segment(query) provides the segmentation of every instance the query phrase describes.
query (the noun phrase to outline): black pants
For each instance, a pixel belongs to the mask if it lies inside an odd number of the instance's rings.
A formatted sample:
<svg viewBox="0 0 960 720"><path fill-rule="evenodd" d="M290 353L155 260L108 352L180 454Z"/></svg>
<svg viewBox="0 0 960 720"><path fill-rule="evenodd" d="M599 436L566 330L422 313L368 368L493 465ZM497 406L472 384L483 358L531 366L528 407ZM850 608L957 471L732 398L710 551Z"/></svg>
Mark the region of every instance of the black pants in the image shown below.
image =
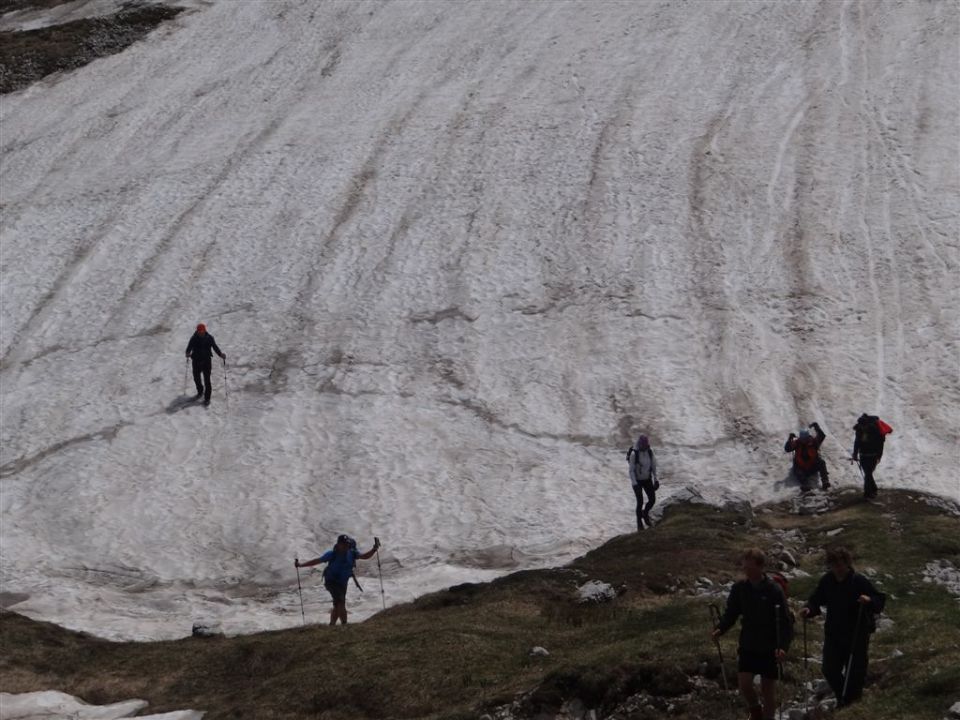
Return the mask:
<svg viewBox="0 0 960 720"><path fill-rule="evenodd" d="M810 479L819 474L822 489L826 489L830 486L829 479L829 474L823 457L818 457L816 463L812 469L808 470L804 470L794 465L793 472L796 479L802 488L806 488Z"/></svg>
<svg viewBox="0 0 960 720"><path fill-rule="evenodd" d="M864 497L875 497L878 491L878 489L873 477L873 473L880 460L878 456L861 456L859 460L860 466L863 472L864 482Z"/></svg>
<svg viewBox="0 0 960 720"><path fill-rule="evenodd" d="M212 389L211 384L211 379L212 357L199 358L193 357L192 364L193 375L198 395L203 394L205 401L210 401Z"/></svg>
<svg viewBox="0 0 960 720"><path fill-rule="evenodd" d="M638 530L644 529L643 519L649 521L646 517L650 510L654 506L656 499L655 490L652 479L639 481L638 484L633 486L637 501L636 508L637 524ZM644 493L648 499L644 506Z"/></svg>
<svg viewBox="0 0 960 720"><path fill-rule="evenodd" d="M851 643L848 639L839 641L826 638L824 643L822 672L838 701L838 706L847 705L860 699L867 674L868 664L869 634L865 634L853 645L853 656L846 696L843 695L846 668L851 656Z"/></svg>

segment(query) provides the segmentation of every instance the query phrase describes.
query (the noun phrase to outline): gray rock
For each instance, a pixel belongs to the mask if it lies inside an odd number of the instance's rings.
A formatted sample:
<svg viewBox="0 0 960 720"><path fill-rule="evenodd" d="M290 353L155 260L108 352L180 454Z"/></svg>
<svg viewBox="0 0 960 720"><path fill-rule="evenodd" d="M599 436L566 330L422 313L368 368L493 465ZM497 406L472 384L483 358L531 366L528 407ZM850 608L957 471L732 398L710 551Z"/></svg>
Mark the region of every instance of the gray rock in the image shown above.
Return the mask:
<svg viewBox="0 0 960 720"><path fill-rule="evenodd" d="M540 646L534 646L529 652L529 656L537 656L546 657L550 655L549 651L547 651L544 647Z"/></svg>
<svg viewBox="0 0 960 720"><path fill-rule="evenodd" d="M798 564L796 559L792 553L788 549L783 549L779 554L779 559L790 567L796 567Z"/></svg>
<svg viewBox="0 0 960 720"><path fill-rule="evenodd" d="M615 589L607 583L595 580L591 580L577 588L580 603L601 603L613 600L617 594Z"/></svg>
<svg viewBox="0 0 960 720"><path fill-rule="evenodd" d="M192 637L214 637L223 635L220 624L215 622L195 622L192 627Z"/></svg>
<svg viewBox="0 0 960 720"><path fill-rule="evenodd" d="M951 720L960 719L960 701L956 702L949 710L948 718Z"/></svg>

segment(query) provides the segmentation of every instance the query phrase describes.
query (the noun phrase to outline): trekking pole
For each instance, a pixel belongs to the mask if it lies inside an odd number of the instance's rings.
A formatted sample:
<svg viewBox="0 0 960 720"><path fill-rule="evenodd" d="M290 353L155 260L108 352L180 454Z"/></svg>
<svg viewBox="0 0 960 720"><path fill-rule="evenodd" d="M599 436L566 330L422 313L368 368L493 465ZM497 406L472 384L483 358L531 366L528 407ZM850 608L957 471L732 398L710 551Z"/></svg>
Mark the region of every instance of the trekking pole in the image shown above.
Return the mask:
<svg viewBox="0 0 960 720"><path fill-rule="evenodd" d="M783 664L778 654L776 658L777 664L777 672L778 676L777 691L777 698L778 714L779 720L783 719L782 693L783 671ZM780 615L781 605L776 603L775 608L776 642L777 647L775 653L779 653L781 642L781 624Z"/></svg>
<svg viewBox="0 0 960 720"><path fill-rule="evenodd" d="M185 358L184 374L183 389L183 394L186 395L187 393L188 368L189 364L189 358Z"/></svg>
<svg viewBox="0 0 960 720"><path fill-rule="evenodd" d="M721 645L718 638L713 638L718 652L721 674L725 693L729 693L729 689L727 679L725 672L725 668ZM719 607L715 604L710 604L708 608L714 628L718 627L720 619L720 614Z"/></svg>
<svg viewBox="0 0 960 720"><path fill-rule="evenodd" d="M846 667L841 700L838 703L846 704L847 693L856 645L863 613L863 603L858 603L859 605L855 627L851 643L850 655Z"/></svg>
<svg viewBox="0 0 960 720"><path fill-rule="evenodd" d="M803 660L804 682L809 681L808 658L807 631L807 623L808 619L805 614L803 617L803 652L804 656ZM805 688L804 695L805 699L804 708L806 716L809 716L809 695Z"/></svg>
<svg viewBox="0 0 960 720"><path fill-rule="evenodd" d="M225 401L228 405L228 393L227 382L226 361L224 357L222 360L223 365L224 381L224 385Z"/></svg>
<svg viewBox="0 0 960 720"><path fill-rule="evenodd" d="M375 537L375 542L377 545L376 555L377 559L378 573L380 583L381 591L382 605L384 610L386 609L385 600L385 594L383 582L382 577L382 571L379 554L379 539Z"/></svg>
<svg viewBox="0 0 960 720"><path fill-rule="evenodd" d="M304 627L306 625L305 618L305 614L302 595L302 589L299 572L298 557L295 556L295 565L297 574L298 590L299 595L300 599L302 618Z"/></svg>

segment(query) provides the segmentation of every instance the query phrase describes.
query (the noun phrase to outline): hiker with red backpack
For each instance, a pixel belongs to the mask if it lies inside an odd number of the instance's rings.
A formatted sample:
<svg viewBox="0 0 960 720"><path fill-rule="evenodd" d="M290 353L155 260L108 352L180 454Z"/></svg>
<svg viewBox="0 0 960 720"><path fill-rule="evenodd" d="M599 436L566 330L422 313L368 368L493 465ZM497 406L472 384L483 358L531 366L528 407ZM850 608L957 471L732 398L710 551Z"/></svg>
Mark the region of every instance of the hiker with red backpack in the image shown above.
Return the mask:
<svg viewBox="0 0 960 720"><path fill-rule="evenodd" d="M858 463L862 472L864 483L864 498L871 499L876 497L878 489L873 477L873 472L882 457L885 440L885 436L893 432L893 428L878 417L863 413L858 419L854 427L855 437L851 461Z"/></svg>
<svg viewBox="0 0 960 720"><path fill-rule="evenodd" d="M738 648L738 683L740 692L749 708L750 720L771 720L775 717L777 681L781 675L781 664L793 638L793 618L788 609L786 597L781 585L765 573L766 555L758 548L750 548L742 554L742 565L745 577L732 586L725 608L711 635L715 641L740 619L741 625ZM761 675L761 693L759 698L754 687L755 675Z"/></svg>
<svg viewBox="0 0 960 720"><path fill-rule="evenodd" d="M811 435L808 429L801 430L798 436L791 432L784 446L784 451L794 453L793 462L791 473L804 490L808 489L808 483L814 476L819 475L822 489L827 490L830 486L828 470L819 450L826 436L817 422L813 422L808 426L815 431L815 436Z"/></svg>

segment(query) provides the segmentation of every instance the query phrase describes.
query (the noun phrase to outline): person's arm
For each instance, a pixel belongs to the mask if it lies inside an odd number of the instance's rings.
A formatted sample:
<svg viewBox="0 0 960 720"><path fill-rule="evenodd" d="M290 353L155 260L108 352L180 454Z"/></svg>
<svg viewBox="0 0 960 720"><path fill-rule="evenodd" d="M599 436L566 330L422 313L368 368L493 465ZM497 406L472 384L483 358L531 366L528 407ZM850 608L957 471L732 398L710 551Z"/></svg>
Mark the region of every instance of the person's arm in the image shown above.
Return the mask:
<svg viewBox="0 0 960 720"><path fill-rule="evenodd" d="M779 604L779 626L780 630L778 640L778 650L783 650L785 653L789 651L793 638L793 626L790 620L790 613L787 600L781 589L778 587L780 597Z"/></svg>
<svg viewBox="0 0 960 720"><path fill-rule="evenodd" d="M714 631L715 637L723 634L733 626L741 613L740 594L738 591L738 584L734 583L727 600L725 611L721 617Z"/></svg>
<svg viewBox="0 0 960 720"><path fill-rule="evenodd" d="M867 605L874 614L884 611L886 595L876 590L872 584L865 576L857 574L855 577L859 603Z"/></svg>
<svg viewBox="0 0 960 720"><path fill-rule="evenodd" d="M796 436L794 433L790 433L784 447L784 452L790 452L794 451L796 443Z"/></svg>
<svg viewBox="0 0 960 720"><path fill-rule="evenodd" d="M321 556L312 560L304 562L295 562L295 567L311 567L319 564L328 562L332 557L332 551L327 551Z"/></svg>
<svg viewBox="0 0 960 720"><path fill-rule="evenodd" d="M822 444L826 437L826 435L822 429L817 422L814 422L809 425L816 433L816 443L818 448Z"/></svg>
<svg viewBox="0 0 960 720"><path fill-rule="evenodd" d="M186 357L190 357L193 349L195 339L195 335L193 335L188 342L185 353Z"/></svg>
<svg viewBox="0 0 960 720"><path fill-rule="evenodd" d="M217 354L217 355L223 359L225 359L225 354L221 352L212 335L210 335L210 339L211 345L213 349Z"/></svg>
<svg viewBox="0 0 960 720"><path fill-rule="evenodd" d="M367 552L363 554L358 554L357 558L363 560L371 559L374 555L380 546L380 542L378 538L375 538L374 546Z"/></svg>
<svg viewBox="0 0 960 720"><path fill-rule="evenodd" d="M814 591L801 611L802 617L815 617L821 614L821 608L825 603L825 589L826 575L820 581Z"/></svg>
<svg viewBox="0 0 960 720"><path fill-rule="evenodd" d="M858 425L854 430L855 432L855 438L852 453L852 459L856 461L858 459L860 448L860 441L859 422Z"/></svg>
<svg viewBox="0 0 960 720"><path fill-rule="evenodd" d="M655 457L652 447L649 451L650 459L650 468L651 480L657 480L657 469Z"/></svg>

